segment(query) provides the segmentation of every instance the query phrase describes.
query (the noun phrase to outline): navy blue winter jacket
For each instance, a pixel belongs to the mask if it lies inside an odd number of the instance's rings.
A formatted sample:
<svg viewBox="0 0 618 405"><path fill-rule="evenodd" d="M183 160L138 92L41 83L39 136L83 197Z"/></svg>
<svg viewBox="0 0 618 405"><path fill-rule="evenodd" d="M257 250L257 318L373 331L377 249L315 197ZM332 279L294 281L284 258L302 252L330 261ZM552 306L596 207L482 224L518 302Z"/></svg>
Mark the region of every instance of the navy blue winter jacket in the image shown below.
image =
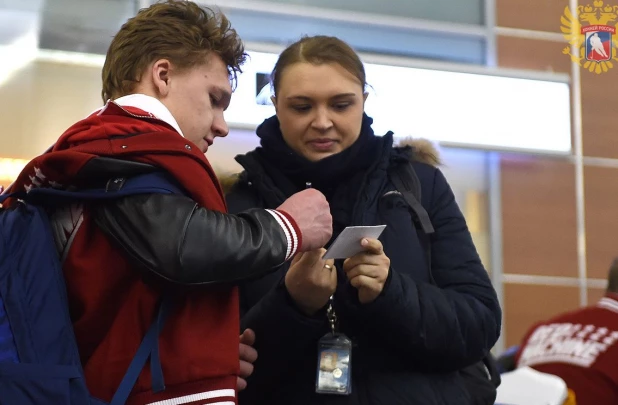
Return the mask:
<svg viewBox="0 0 618 405"><path fill-rule="evenodd" d="M317 340L329 330L324 310L313 317L305 316L296 308L283 283L287 265L264 277L241 286L242 328L253 328L257 337L256 346L259 356L246 390L239 395L240 405L302 405L306 404L397 405L467 405L472 403L458 370L482 359L494 345L500 333L501 312L496 294L476 251L465 221L448 183L440 170L428 161L433 152L418 146L395 147L386 144L386 154L370 171L357 195L362 211L354 213L351 225L388 225L380 238L391 261L390 273L382 294L372 303L365 305L359 303L356 290L350 286L338 262L339 282L335 297L335 307L342 331L354 341L352 360L353 393L349 396L316 395ZM411 160L421 182L423 203L436 231L431 237L431 264L436 286L430 282L423 251L406 202L395 190L386 173L390 165L403 164L402 155ZM270 197L275 185L252 152L236 158L245 169L227 195L228 209L233 213L256 207L275 208Z"/></svg>

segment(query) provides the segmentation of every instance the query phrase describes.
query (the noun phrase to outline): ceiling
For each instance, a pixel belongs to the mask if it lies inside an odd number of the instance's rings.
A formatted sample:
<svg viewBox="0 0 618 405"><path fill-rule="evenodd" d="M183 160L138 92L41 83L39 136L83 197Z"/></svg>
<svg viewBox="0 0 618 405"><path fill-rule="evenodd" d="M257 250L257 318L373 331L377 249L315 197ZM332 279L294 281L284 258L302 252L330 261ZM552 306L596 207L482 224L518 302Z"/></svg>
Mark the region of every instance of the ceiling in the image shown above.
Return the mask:
<svg viewBox="0 0 618 405"><path fill-rule="evenodd" d="M0 0L0 45L9 45L21 37L28 34L35 34L40 48L57 50L104 54L113 36L127 19L134 15L142 2L138 0Z"/></svg>
<svg viewBox="0 0 618 405"><path fill-rule="evenodd" d="M234 23L234 27L245 41L284 45L293 42L303 35L321 34L338 36L349 43L360 52L403 56L434 60L445 60L482 65L485 55L483 27L471 26L460 32L437 32L435 27L430 29L425 26L436 24L413 20L420 25L402 26L401 22L392 26L385 23L367 24L363 19L347 21L324 17L324 9L298 10L289 15L275 10L264 10L256 7L265 2L257 2L250 8L251 1L214 0L196 0L200 4L217 4ZM23 54L34 48L104 55L113 37L120 27L141 8L151 4L156 0L0 0L0 61L4 55L1 47L8 44L13 55L17 50ZM451 23L437 23L441 30L451 27ZM280 6L284 1L273 1L286 11L288 6ZM304 14L307 10L320 15ZM429 3L434 0L422 0Z"/></svg>

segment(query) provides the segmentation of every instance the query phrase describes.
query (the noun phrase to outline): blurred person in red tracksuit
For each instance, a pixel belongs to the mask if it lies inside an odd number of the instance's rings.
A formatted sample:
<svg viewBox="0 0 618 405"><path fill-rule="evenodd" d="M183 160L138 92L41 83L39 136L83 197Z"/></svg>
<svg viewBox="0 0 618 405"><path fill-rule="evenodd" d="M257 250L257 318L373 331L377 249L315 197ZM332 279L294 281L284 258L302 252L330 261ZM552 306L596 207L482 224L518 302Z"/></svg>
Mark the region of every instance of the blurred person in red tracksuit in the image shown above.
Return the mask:
<svg viewBox="0 0 618 405"><path fill-rule="evenodd" d="M573 311L536 324L526 335L516 357L517 367L528 366L538 371L559 376L575 394L577 405L618 405L618 258L610 266L608 278L608 285L605 296L595 305Z"/></svg>

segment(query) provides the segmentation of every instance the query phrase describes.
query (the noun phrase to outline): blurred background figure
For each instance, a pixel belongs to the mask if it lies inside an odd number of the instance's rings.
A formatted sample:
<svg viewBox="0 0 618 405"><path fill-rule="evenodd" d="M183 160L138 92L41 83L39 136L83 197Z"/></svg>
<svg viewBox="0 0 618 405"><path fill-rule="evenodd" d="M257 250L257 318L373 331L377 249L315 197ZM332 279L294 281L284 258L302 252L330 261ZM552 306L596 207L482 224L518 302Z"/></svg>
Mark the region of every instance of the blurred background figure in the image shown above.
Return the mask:
<svg viewBox="0 0 618 405"><path fill-rule="evenodd" d="M609 405L618 404L618 348L618 337L618 258L609 267L608 284L605 296L593 305L559 315L534 325L525 336L521 345L512 349L500 358L500 364L509 370L529 367L540 372L560 377L574 394L578 405ZM528 388L524 385L519 388L524 390Z"/></svg>

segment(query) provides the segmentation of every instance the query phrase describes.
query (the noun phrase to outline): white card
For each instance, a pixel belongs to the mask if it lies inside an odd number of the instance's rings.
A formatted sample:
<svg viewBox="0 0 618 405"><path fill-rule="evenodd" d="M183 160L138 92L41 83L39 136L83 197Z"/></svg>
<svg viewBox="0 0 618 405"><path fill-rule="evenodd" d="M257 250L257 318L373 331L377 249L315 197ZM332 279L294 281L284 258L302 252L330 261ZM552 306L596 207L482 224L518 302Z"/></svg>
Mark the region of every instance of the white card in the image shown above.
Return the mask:
<svg viewBox="0 0 618 405"><path fill-rule="evenodd" d="M343 230L332 244L324 255L322 259L345 259L351 257L364 250L360 243L363 238L378 239L387 225L378 225L376 226L353 226L347 227Z"/></svg>

